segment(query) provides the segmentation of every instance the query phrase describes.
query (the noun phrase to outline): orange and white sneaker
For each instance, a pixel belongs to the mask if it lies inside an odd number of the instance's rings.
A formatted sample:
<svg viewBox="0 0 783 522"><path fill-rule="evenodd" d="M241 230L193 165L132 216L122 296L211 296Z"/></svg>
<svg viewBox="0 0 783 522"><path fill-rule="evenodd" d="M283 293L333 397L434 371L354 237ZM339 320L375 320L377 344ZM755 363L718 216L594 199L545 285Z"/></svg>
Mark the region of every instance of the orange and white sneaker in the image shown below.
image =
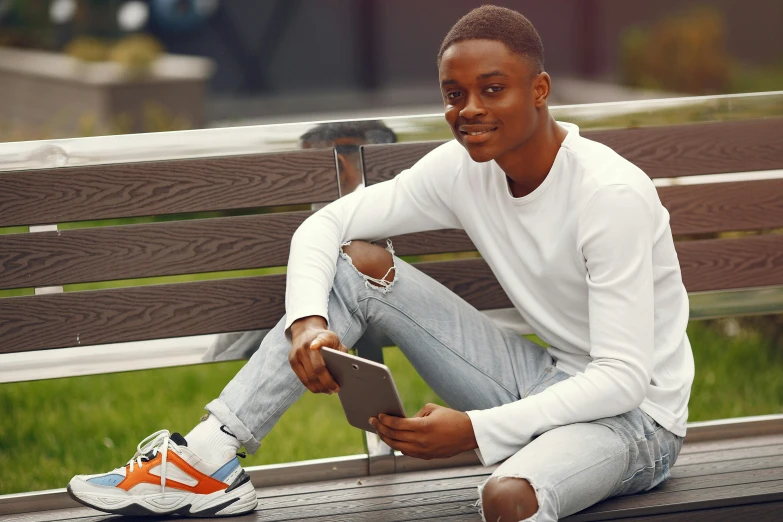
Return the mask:
<svg viewBox="0 0 783 522"><path fill-rule="evenodd" d="M254 510L257 505L257 496L248 474L243 470L236 456L227 462L214 465L203 460L190 450L184 437L178 433L161 430L142 440L137 447L137 453L125 466L103 474L87 475L77 475L68 484L67 491L71 497L82 504L105 512L124 515L176 515L196 517L213 517L245 514Z"/></svg>

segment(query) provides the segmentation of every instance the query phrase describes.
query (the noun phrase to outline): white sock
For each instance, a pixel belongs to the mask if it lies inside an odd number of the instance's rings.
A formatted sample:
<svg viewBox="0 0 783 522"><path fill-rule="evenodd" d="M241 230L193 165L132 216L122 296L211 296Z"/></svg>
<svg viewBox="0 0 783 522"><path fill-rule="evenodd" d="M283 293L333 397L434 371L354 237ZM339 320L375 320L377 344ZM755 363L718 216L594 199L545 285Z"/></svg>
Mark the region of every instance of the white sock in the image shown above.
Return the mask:
<svg viewBox="0 0 783 522"><path fill-rule="evenodd" d="M215 464L221 464L226 462L235 457L241 445L240 441L234 436L230 434L230 430L223 426L219 420L213 415L209 415L208 417L193 428L185 437L188 446L194 453L207 462Z"/></svg>

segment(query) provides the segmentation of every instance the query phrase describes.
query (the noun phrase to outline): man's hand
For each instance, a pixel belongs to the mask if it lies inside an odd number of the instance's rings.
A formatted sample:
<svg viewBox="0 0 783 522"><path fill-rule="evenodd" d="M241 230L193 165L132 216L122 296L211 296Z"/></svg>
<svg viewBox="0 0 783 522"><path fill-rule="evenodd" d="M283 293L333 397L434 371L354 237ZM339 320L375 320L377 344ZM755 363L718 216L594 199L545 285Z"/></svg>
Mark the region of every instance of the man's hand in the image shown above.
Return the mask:
<svg viewBox="0 0 783 522"><path fill-rule="evenodd" d="M335 332L326 329L326 321L323 317L314 316L300 319L293 323L290 329L292 338L292 345L289 355L289 362L293 370L302 383L313 393L325 393L329 394L339 391L339 387L326 368L320 349L325 346L348 353L348 348L343 345Z"/></svg>
<svg viewBox="0 0 783 522"><path fill-rule="evenodd" d="M406 455L427 460L434 458L446 458L478 447L470 419L466 413L433 404L428 404L412 418L401 418L381 414L378 418L372 417L369 422L375 429L380 438L388 445Z"/></svg>

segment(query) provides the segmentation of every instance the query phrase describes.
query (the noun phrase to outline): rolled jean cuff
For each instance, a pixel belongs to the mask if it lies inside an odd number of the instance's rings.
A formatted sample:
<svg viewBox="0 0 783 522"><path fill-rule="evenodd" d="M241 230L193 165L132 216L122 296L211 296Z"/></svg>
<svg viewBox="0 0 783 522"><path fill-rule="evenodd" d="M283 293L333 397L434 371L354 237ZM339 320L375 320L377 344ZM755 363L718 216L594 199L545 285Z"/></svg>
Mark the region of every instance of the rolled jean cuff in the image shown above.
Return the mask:
<svg viewBox="0 0 783 522"><path fill-rule="evenodd" d="M219 399L215 399L206 406L206 410L212 414L233 433L242 444L251 454L255 454L260 447L260 441L254 437L251 432L238 418L229 408L224 402Z"/></svg>

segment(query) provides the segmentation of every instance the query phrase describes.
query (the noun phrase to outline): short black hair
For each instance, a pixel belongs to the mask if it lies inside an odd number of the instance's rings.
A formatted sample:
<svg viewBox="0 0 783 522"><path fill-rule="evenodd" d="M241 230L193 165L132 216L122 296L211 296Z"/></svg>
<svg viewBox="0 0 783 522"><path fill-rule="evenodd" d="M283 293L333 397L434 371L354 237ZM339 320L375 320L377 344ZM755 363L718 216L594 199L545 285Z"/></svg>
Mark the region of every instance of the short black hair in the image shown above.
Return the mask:
<svg viewBox="0 0 783 522"><path fill-rule="evenodd" d="M341 138L357 138L365 141L370 144L377 144L394 143L398 140L396 134L389 128L380 121L376 120L360 121L330 122L320 124L299 137L303 143L315 144L327 142L330 143Z"/></svg>
<svg viewBox="0 0 783 522"><path fill-rule="evenodd" d="M467 40L481 39L498 41L504 44L512 51L528 59L535 69L534 74L538 74L544 70L544 55L543 44L539 34L531 22L524 16L518 12L507 8L491 5L484 5L471 11L456 22L447 34L442 43L437 58L437 65L440 66L442 57L446 50L455 43Z"/></svg>

